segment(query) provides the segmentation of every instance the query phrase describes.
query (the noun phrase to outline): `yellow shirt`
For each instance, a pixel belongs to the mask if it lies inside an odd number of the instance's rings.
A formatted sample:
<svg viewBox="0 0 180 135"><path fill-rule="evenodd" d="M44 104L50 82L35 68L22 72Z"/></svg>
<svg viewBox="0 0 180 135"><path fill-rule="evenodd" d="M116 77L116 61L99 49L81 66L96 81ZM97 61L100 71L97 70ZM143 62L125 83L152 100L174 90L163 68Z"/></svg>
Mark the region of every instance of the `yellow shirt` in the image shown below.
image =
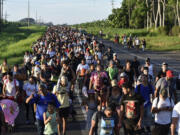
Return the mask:
<svg viewBox="0 0 180 135"><path fill-rule="evenodd" d="M61 87L61 85L58 91L57 86L58 85L54 86L53 91L53 92L56 96L61 105L60 108L65 108L70 106L69 99L69 95L67 91L67 87Z"/></svg>
<svg viewBox="0 0 180 135"><path fill-rule="evenodd" d="M1 65L1 73L5 73L8 72L9 68L9 67L10 66L6 65L7 66Z"/></svg>

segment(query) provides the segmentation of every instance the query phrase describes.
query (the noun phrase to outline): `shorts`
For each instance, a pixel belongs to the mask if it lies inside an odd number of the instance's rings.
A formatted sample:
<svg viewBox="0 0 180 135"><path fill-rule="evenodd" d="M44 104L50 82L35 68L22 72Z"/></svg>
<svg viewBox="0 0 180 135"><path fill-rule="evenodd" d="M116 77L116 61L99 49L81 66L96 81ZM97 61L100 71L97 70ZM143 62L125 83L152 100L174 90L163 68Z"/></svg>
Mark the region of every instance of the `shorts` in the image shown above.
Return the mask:
<svg viewBox="0 0 180 135"><path fill-rule="evenodd" d="M67 118L69 115L70 110L69 107L65 107L67 108L60 108L59 111L59 116L62 118Z"/></svg>

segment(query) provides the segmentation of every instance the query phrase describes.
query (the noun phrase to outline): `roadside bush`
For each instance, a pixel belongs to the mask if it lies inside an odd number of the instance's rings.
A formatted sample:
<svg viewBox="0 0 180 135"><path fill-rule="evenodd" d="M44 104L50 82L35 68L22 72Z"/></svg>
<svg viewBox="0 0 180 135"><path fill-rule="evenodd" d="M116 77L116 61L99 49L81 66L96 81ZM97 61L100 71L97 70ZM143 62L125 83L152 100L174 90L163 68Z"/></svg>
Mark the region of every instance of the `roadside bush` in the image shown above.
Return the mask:
<svg viewBox="0 0 180 135"><path fill-rule="evenodd" d="M159 33L157 34L164 35L168 35L169 34L169 30L168 27L164 26L166 27L158 27L157 32Z"/></svg>
<svg viewBox="0 0 180 135"><path fill-rule="evenodd" d="M170 35L175 36L180 36L180 27L179 26L175 26L171 29L170 34Z"/></svg>

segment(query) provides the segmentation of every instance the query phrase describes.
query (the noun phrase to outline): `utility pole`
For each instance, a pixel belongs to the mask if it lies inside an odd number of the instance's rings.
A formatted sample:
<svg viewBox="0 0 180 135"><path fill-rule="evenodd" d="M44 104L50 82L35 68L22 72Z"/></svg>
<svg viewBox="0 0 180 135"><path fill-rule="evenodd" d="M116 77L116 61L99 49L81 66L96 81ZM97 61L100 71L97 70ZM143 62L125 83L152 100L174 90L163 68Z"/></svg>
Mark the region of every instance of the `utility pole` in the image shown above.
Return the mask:
<svg viewBox="0 0 180 135"><path fill-rule="evenodd" d="M36 11L36 24L38 23L38 19L37 16L38 18L37 13L37 9Z"/></svg>
<svg viewBox="0 0 180 135"><path fill-rule="evenodd" d="M2 18L2 24L3 22L3 8L4 0L2 0L1 6L2 5L1 9L2 11L1 10Z"/></svg>
<svg viewBox="0 0 180 135"><path fill-rule="evenodd" d="M1 24L2 26L2 21L1 10L2 0L0 0L0 32L2 27Z"/></svg>
<svg viewBox="0 0 180 135"><path fill-rule="evenodd" d="M28 21L27 19L28 23L28 28L30 24L29 20L30 21L29 19L30 17L30 4L29 0L28 1Z"/></svg>
<svg viewBox="0 0 180 135"><path fill-rule="evenodd" d="M8 19L9 14L8 16L7 12L7 10L5 13L5 25Z"/></svg>
<svg viewBox="0 0 180 135"><path fill-rule="evenodd" d="M114 0L111 1L112 9L113 11L114 8Z"/></svg>

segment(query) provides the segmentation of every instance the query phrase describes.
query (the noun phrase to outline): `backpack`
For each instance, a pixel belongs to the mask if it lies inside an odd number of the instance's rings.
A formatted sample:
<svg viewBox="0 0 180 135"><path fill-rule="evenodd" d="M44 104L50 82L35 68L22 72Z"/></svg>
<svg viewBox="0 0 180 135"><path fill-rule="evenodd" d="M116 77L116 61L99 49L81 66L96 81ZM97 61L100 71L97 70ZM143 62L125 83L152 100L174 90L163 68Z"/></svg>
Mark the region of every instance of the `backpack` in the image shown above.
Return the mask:
<svg viewBox="0 0 180 135"><path fill-rule="evenodd" d="M106 125L107 126L107 128L106 127L103 128L103 127L100 127L101 128L101 130L105 129L105 130L110 127L109 126L112 124L113 126L116 126L114 125L111 122L109 123L109 122L107 122L107 120L104 120L103 115L104 115L103 112L99 111L97 112L96 120L95 120L95 123L96 123L95 129L96 129L96 132L98 130L98 124L103 119L104 121L108 123L105 123L103 122L101 123L101 126L103 125ZM114 118L114 124L115 124L115 118L114 115L111 117ZM107 131L104 131L107 132ZM109 133L106 133L109 134ZM109 132L109 131L108 132Z"/></svg>
<svg viewBox="0 0 180 135"><path fill-rule="evenodd" d="M168 85L167 83L168 87L167 85L168 97L171 98L172 98L173 94L172 90L170 90L172 87L172 85L169 85L169 83L167 81ZM161 91L161 86L163 82L161 79L160 87L158 87L157 92L157 97L159 97L160 89ZM175 83L174 80L173 83ZM158 79L158 81L159 81L159 80Z"/></svg>

